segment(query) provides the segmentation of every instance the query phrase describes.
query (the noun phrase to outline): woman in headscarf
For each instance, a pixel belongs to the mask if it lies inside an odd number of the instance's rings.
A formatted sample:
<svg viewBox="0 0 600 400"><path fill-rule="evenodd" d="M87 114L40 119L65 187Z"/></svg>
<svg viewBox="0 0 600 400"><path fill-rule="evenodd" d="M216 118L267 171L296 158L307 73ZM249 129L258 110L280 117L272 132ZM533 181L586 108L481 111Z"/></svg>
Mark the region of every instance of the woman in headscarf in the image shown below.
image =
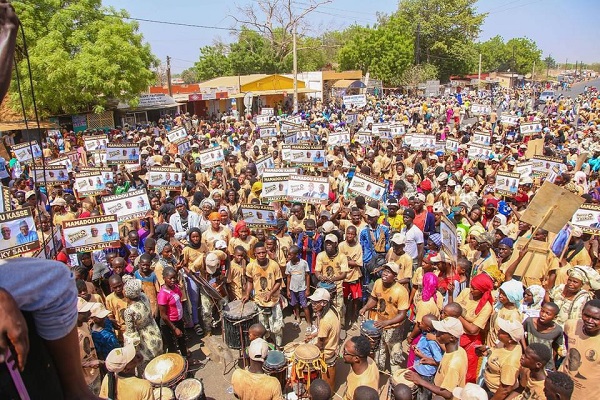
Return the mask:
<svg viewBox="0 0 600 400"><path fill-rule="evenodd" d="M221 217L219 212L214 211L209 216L209 220L211 225L208 229L203 232L202 238L202 242L205 247L209 251L215 250L215 243L220 240L224 240L227 245L231 239L232 234L229 229L221 225Z"/></svg>
<svg viewBox="0 0 600 400"><path fill-rule="evenodd" d="M423 275L423 286L420 300L415 303L415 325L413 330L407 337L408 344L416 345L421 336L419 325L425 315L430 314L438 318L439 318L443 305L443 296L438 291L438 277L432 272L428 272ZM410 368L414 362L415 355L412 346L408 356L408 361L407 368Z"/></svg>
<svg viewBox="0 0 600 400"><path fill-rule="evenodd" d="M165 223L159 225L155 227L154 237L157 241L163 239L172 246L172 250L175 258L179 257L181 250L183 246L179 241L175 239L175 231L170 224ZM157 249L157 255L159 253Z"/></svg>
<svg viewBox="0 0 600 400"><path fill-rule="evenodd" d="M215 207L215 204L213 200L208 198L206 198L201 201L200 206L201 211L199 228L203 232L210 228L211 225L209 220L209 216L213 211Z"/></svg>
<svg viewBox="0 0 600 400"><path fill-rule="evenodd" d="M202 201L205 197L203 193L200 191L198 191L194 193L190 207L190 211L192 211L200 215L202 215L202 211L200 207L200 205Z"/></svg>
<svg viewBox="0 0 600 400"><path fill-rule="evenodd" d="M438 233L434 233L428 236L430 237L427 240L427 247L425 255L430 254L433 256L439 253L442 244L441 235Z"/></svg>
<svg viewBox="0 0 600 400"><path fill-rule="evenodd" d="M253 199L260 199L260 197L262 190L262 183L261 181L257 181L252 184L251 192L249 194L246 202L251 203Z"/></svg>
<svg viewBox="0 0 600 400"><path fill-rule="evenodd" d="M498 296L495 307L495 311L490 318L490 324L486 344L491 347L495 345L498 339L498 334L499 328L497 322L499 318L510 321L517 321L522 322L522 315L520 311L521 303L523 299L523 286L521 282L512 279L501 284L498 291Z"/></svg>
<svg viewBox="0 0 600 400"><path fill-rule="evenodd" d="M216 207L218 207L222 204L223 200L223 190L221 189L213 189L211 192L210 197L215 203Z"/></svg>
<svg viewBox="0 0 600 400"><path fill-rule="evenodd" d="M448 315L459 318L463 326L465 333L461 336L460 343L461 347L466 351L469 363L466 378L467 382L475 383L477 378L479 358L475 352L475 349L482 344L482 333L486 326L493 312L493 299L492 292L494 285L493 279L485 273L480 273L471 279L470 287L462 291L454 301L462 307L462 315ZM453 301L451 296L449 302Z"/></svg>
<svg viewBox="0 0 600 400"><path fill-rule="evenodd" d="M491 233L494 233L497 228L499 227L507 224L507 218L503 214L497 213L492 220L488 227L487 231Z"/></svg>
<svg viewBox="0 0 600 400"><path fill-rule="evenodd" d="M531 285L524 291L523 300L521 307L521 311L523 315L523 319L530 317L539 317L542 302L544 299L546 291L542 286L538 285Z"/></svg>
<svg viewBox="0 0 600 400"><path fill-rule="evenodd" d="M237 220L237 215L236 217L239 207L239 196L238 192L232 189L226 191L225 197L225 201L224 205L228 208L230 212L232 217Z"/></svg>
<svg viewBox="0 0 600 400"><path fill-rule="evenodd" d="M187 246L183 249L181 265L186 273L185 279L191 304L191 311L192 321L196 334L201 335L203 334L203 330L199 322L198 309L200 292L195 280L190 277L193 274L199 273L203 267L203 261L207 251L202 242L202 235L199 228L191 228L188 233L189 240Z"/></svg>
<svg viewBox="0 0 600 400"><path fill-rule="evenodd" d="M124 338L125 344L132 343L144 358L138 369L138 375L141 376L147 364L154 358L162 354L163 346L160 330L156 322L153 317L151 307L148 299L142 291L142 282L130 276L124 276L124 295L128 304L124 312L125 329Z"/></svg>
<svg viewBox="0 0 600 400"><path fill-rule="evenodd" d="M251 259L254 258L254 254L253 250L254 246L258 241L258 239L250 234L250 231L246 224L246 222L242 220L237 223L234 229L234 237L231 238L228 244L228 251L230 255L234 254L235 247L242 246L246 251L246 253Z"/></svg>
<svg viewBox="0 0 600 400"><path fill-rule="evenodd" d="M561 284L555 287L546 293L547 300L552 301L558 305L559 309L555 322L561 326L569 319L580 319L583 308L586 302L593 298L593 293L584 288L590 287L593 291L600 290L600 274L595 270L588 266L576 266L568 271L568 279L566 284Z"/></svg>
<svg viewBox="0 0 600 400"><path fill-rule="evenodd" d="M587 181L587 177L584 171L577 171L574 175L573 182L577 190L576 194L580 196L589 192L589 187Z"/></svg>

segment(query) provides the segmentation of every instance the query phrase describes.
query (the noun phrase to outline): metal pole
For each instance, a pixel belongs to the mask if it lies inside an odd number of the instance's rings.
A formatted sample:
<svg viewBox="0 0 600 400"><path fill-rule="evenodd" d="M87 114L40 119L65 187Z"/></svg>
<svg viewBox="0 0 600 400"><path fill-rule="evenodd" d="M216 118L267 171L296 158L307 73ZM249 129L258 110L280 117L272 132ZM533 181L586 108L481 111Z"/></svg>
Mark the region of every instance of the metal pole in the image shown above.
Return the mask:
<svg viewBox="0 0 600 400"><path fill-rule="evenodd" d="M482 55L480 52L479 56L479 60L478 77L478 89L482 88L481 87L481 79L482 61Z"/></svg>
<svg viewBox="0 0 600 400"><path fill-rule="evenodd" d="M293 96L293 112L294 114L298 113L298 97L297 68L297 54L296 31L296 26L294 23L293 30L293 87L294 91Z"/></svg>
<svg viewBox="0 0 600 400"><path fill-rule="evenodd" d="M167 80L168 90L169 96L172 96L172 91L171 76L171 72L170 61L171 59L168 55L167 58Z"/></svg>

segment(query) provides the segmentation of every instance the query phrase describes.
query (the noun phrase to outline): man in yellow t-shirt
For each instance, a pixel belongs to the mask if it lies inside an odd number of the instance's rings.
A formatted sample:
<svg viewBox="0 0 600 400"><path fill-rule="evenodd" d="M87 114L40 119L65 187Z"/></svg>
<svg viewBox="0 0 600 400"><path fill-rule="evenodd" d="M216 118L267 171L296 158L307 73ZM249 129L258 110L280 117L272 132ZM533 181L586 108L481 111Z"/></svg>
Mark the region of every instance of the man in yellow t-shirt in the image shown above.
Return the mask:
<svg viewBox="0 0 600 400"><path fill-rule="evenodd" d="M309 336L309 340L316 338L316 344L323 353L324 359L327 365L327 372L320 377L327 382L333 391L335 384L335 364L337 360L338 352L338 345L341 328L340 319L336 310L331 307L331 297L329 291L323 288L317 288L312 296L308 297L313 306L313 310L316 316L317 332Z"/></svg>
<svg viewBox="0 0 600 400"><path fill-rule="evenodd" d="M343 298L343 282L347 277L348 272L349 274L348 260L346 255L339 251L338 244L338 237L334 234L330 233L325 236L324 244L325 250L321 252L317 255L314 272L321 285L326 285L335 284L335 296L333 300L333 305L336 309L340 317L341 324L344 324L344 314L345 310Z"/></svg>
<svg viewBox="0 0 600 400"><path fill-rule="evenodd" d="M248 301L253 290L254 290L254 301L264 311L259 314L259 320L275 338L276 345L282 347L283 335L282 329L284 325L282 311L279 301L282 281L281 270L277 262L268 258L266 248L264 242L258 242L254 248L254 253L256 260L249 263L246 269L246 275L247 279L246 292L242 301L244 302Z"/></svg>
<svg viewBox="0 0 600 400"><path fill-rule="evenodd" d="M403 233L395 233L390 240L391 246L386 255L386 262L392 262L399 265L399 270L397 278L397 281L402 284L408 289L408 285L413 274L412 268L413 262L412 258L406 253L404 249L406 242L406 235Z"/></svg>
<svg viewBox="0 0 600 400"><path fill-rule="evenodd" d="M143 361L143 357L136 350L133 344L129 344L124 347L113 349L108 355L105 363L107 370L115 375L115 383L114 387L115 393L109 393L109 375L106 375L103 380L100 392L100 397L118 400L124 399L139 400L149 400L154 399L153 390L151 383L145 379L141 379L135 376L137 366Z"/></svg>
<svg viewBox="0 0 600 400"><path fill-rule="evenodd" d="M464 331L462 324L457 318L452 317L448 317L440 321L432 321L433 327L436 331L436 339L439 344L445 346L446 351L441 360L436 374L433 383L431 383L422 378L414 371L410 371L405 374L405 378L426 389L433 393L446 399L461 398L460 392L466 383L466 377L468 362L466 351L459 346L460 338ZM456 396L452 393L456 390Z"/></svg>
<svg viewBox="0 0 600 400"><path fill-rule="evenodd" d="M361 335L352 337L345 343L343 353L343 359L346 364L350 364L351 369L348 374L346 391L344 395L344 400L354 400L354 393L357 387L367 386L377 390L379 386L379 370L375 362L369 357L370 349L370 341L366 337Z"/></svg>
<svg viewBox="0 0 600 400"><path fill-rule="evenodd" d="M248 352L250 365L247 369L236 369L232 375L231 381L234 393L237 398L241 400L279 400L283 399L281 390L281 386L277 378L267 375L263 371L263 365L268 353L269 349L268 343L262 338L258 338L253 340L248 348Z"/></svg>
<svg viewBox="0 0 600 400"><path fill-rule="evenodd" d="M347 311L348 318L346 321L346 329L349 329L350 326L357 321L360 302L362 298L362 284L360 280L362 276L361 268L363 265L363 250L357 239L358 235L357 229L353 226L349 226L346 231L346 240L339 245L339 252L347 256L349 271L343 282L343 296Z"/></svg>
<svg viewBox="0 0 600 400"><path fill-rule="evenodd" d="M402 361L401 340L401 330L409 305L409 294L405 287L396 281L399 270L398 264L392 263L387 263L382 266L382 276L375 283L366 305L360 310L360 314L364 315L366 311L374 310L375 327L383 329L379 348L375 355L375 360L380 370L384 370L387 358L389 353L390 359L390 365L392 374L398 370Z"/></svg>

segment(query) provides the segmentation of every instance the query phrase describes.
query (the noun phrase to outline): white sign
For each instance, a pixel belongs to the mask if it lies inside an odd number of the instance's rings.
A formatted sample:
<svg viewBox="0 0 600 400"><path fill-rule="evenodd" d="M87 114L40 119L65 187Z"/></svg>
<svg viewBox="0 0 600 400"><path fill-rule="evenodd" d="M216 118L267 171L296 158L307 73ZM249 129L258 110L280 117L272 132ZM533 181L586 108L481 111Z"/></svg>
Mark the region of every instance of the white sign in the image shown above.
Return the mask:
<svg viewBox="0 0 600 400"><path fill-rule="evenodd" d="M293 175L289 177L288 192L288 199L293 202L310 203L319 203L328 199L329 195L329 185L328 178L324 177L320 177L300 175Z"/></svg>
<svg viewBox="0 0 600 400"><path fill-rule="evenodd" d="M468 150L468 158L470 159L484 161L489 160L491 154L493 154L491 147L487 146L483 146L471 144Z"/></svg>
<svg viewBox="0 0 600 400"><path fill-rule="evenodd" d="M529 123L527 124L521 124L520 127L520 131L522 135L529 135L542 132L542 124L540 123Z"/></svg>
<svg viewBox="0 0 600 400"><path fill-rule="evenodd" d="M166 105L176 105L175 100L171 97L165 94L160 93L158 94L145 94L140 96L138 106L139 108Z"/></svg>
<svg viewBox="0 0 600 400"><path fill-rule="evenodd" d="M377 201L380 201L384 195L386 186L384 182L378 181L366 175L356 172L353 177L347 190L357 195L361 195Z"/></svg>
<svg viewBox="0 0 600 400"><path fill-rule="evenodd" d="M213 167L213 166L221 164L224 160L224 156L223 149L219 146L215 147L211 147L207 149L200 151L200 162L203 168Z"/></svg>
<svg viewBox="0 0 600 400"><path fill-rule="evenodd" d="M188 134L185 128L186 127L179 127L173 129L167 133L167 138L170 143L175 143L182 139L187 139Z"/></svg>
<svg viewBox="0 0 600 400"><path fill-rule="evenodd" d="M490 115L491 113L491 107L490 105L472 104L470 108L471 114L476 115Z"/></svg>
<svg viewBox="0 0 600 400"><path fill-rule="evenodd" d="M255 163L257 171L257 175L260 177L263 173L265 169L271 169L275 167L274 161L272 156L271 155L267 155L260 158L256 160L256 163Z"/></svg>
<svg viewBox="0 0 600 400"><path fill-rule="evenodd" d="M365 94L359 94L361 95L357 95L343 96L343 103L346 108L346 109L355 108L361 108L367 105L367 101L366 96Z"/></svg>
<svg viewBox="0 0 600 400"><path fill-rule="evenodd" d="M261 115L274 116L274 109L272 108L262 108L261 111Z"/></svg>
<svg viewBox="0 0 600 400"><path fill-rule="evenodd" d="M403 125L395 124L394 125L390 125L390 129L392 137L394 137L403 136L405 133L405 128Z"/></svg>
<svg viewBox="0 0 600 400"><path fill-rule="evenodd" d="M328 135L328 142L327 142L329 146L338 146L343 145L350 144L350 132L345 131L347 132L333 132Z"/></svg>
<svg viewBox="0 0 600 400"><path fill-rule="evenodd" d="M513 126L517 124L519 122L520 118L517 116L515 116L507 114L502 114L500 117L500 122L504 124Z"/></svg>

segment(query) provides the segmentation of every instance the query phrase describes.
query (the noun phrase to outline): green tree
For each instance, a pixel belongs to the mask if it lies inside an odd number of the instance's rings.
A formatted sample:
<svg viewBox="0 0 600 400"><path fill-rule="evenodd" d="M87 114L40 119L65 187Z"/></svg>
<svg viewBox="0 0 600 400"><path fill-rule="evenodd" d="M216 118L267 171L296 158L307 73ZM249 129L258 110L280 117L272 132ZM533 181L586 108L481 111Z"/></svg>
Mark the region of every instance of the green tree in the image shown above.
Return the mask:
<svg viewBox="0 0 600 400"><path fill-rule="evenodd" d="M438 69L441 80L445 81L453 74L464 74L471 71L475 62L476 54L473 43L479 35L486 14L480 14L476 12L476 0L401 0L396 15L403 17L408 23L408 28L413 36L419 36L419 44L417 54L419 61L434 64Z"/></svg>
<svg viewBox="0 0 600 400"><path fill-rule="evenodd" d="M509 53L502 37L498 35L489 39L488 41L478 43L475 47L477 52L481 54L482 64L482 72L505 71L510 68L510 62L511 53Z"/></svg>
<svg viewBox="0 0 600 400"><path fill-rule="evenodd" d="M198 80L196 71L193 67L185 70L181 72L180 77L182 79L185 84L189 84L198 82L200 80Z"/></svg>
<svg viewBox="0 0 600 400"><path fill-rule="evenodd" d="M405 69L402 74L399 78L399 84L410 89L415 89L418 85L418 84L426 82L428 80L432 80L437 79L438 75L437 69L434 65L430 64L420 64L411 66Z"/></svg>
<svg viewBox="0 0 600 400"><path fill-rule="evenodd" d="M101 0L76 0L67 2L51 0L29 0L13 2L26 33L37 104L41 115L74 113L93 109L98 112L119 100L135 105L139 95L154 81L154 75L150 68L158 62L151 52L149 45L143 43L136 23L123 20L129 16L125 11L102 7ZM18 63L26 108L32 109L32 102L28 78L27 61L22 59ZM18 108L18 92L13 78L12 104Z"/></svg>
<svg viewBox="0 0 600 400"><path fill-rule="evenodd" d="M238 36L238 40L230 45L228 59L230 63L233 74L238 75L261 73L270 74L291 71L292 60L290 55L283 58L278 58L275 50L270 44L267 39L257 32L243 26Z"/></svg>
<svg viewBox="0 0 600 400"><path fill-rule="evenodd" d="M553 69L557 68L557 63L555 59L550 55L543 60L543 61L546 66L547 69Z"/></svg>
<svg viewBox="0 0 600 400"><path fill-rule="evenodd" d="M196 78L200 81L203 81L215 78L215 77L232 75L233 74L230 62L227 55L228 47L222 43L218 43L213 46L205 46L200 49L200 54L199 61L195 63L193 68L196 74Z"/></svg>
<svg viewBox="0 0 600 400"><path fill-rule="evenodd" d="M511 52L511 64L516 73L523 74L532 73L533 65L535 62L540 69L542 67L541 60L542 51L537 46L536 42L528 38L514 38L509 40L506 44L507 49Z"/></svg>

